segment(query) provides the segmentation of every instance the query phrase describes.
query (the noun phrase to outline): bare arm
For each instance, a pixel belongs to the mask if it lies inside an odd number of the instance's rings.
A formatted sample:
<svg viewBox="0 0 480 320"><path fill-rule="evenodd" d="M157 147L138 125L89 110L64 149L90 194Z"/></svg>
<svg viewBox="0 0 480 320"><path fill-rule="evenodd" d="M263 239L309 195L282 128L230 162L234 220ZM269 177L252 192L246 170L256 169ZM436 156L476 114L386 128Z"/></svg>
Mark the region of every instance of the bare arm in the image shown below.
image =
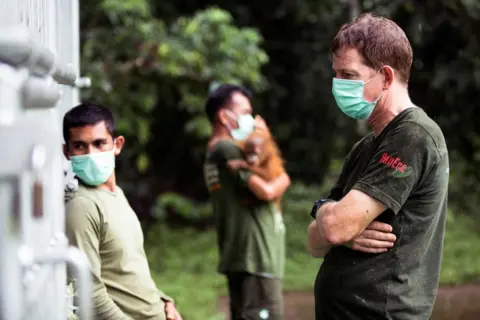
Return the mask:
<svg viewBox="0 0 480 320"><path fill-rule="evenodd" d="M127 315L119 308L108 294L105 286L101 280L101 263L99 251L99 246L100 232L101 228L98 210L93 202L85 198L77 197L69 202L66 208L66 229L67 235L71 244L77 247L85 253L89 261L92 275L93 289L92 296L96 317L96 319L104 320L111 319L118 319L120 320L129 319Z"/></svg>
<svg viewBox="0 0 480 320"><path fill-rule="evenodd" d="M260 199L266 201L272 201L278 198L283 195L291 183L290 177L285 173L269 183L257 175L251 175L248 181L248 186L251 191Z"/></svg>
<svg viewBox="0 0 480 320"><path fill-rule="evenodd" d="M316 221L318 232L317 244L320 246L328 244L331 245L342 245L352 240L361 234L372 222L378 216L385 211L386 207L383 203L358 190L353 189L343 199L338 202L329 202L320 207L317 213Z"/></svg>
<svg viewBox="0 0 480 320"><path fill-rule="evenodd" d="M308 250L311 255L316 258L324 257L331 247L329 243L322 241L318 230L316 221L312 221L308 227L307 234L308 234L307 247Z"/></svg>

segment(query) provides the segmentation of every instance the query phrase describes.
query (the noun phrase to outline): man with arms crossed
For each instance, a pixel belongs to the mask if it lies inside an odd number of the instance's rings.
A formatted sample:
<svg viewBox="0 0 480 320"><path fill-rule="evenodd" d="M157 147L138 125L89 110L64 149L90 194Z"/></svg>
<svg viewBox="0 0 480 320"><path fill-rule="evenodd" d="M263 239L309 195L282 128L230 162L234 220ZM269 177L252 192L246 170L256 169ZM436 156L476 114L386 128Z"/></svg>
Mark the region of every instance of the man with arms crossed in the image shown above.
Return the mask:
<svg viewBox="0 0 480 320"><path fill-rule="evenodd" d="M253 118L250 93L241 87L227 84L219 87L210 93L205 107L206 113L213 126L213 133L208 144L204 169L205 181L211 195L217 230L217 238L220 254L219 272L226 275L229 289L231 320L259 320L263 319L278 320L283 319L283 305L281 280L283 273L285 254L285 231L281 213L276 210L273 201L285 192L290 183L289 176L285 174L269 183L245 169L229 170L226 162L245 158L242 151L234 142L246 139L256 126L270 133L261 117Z"/></svg>
<svg viewBox="0 0 480 320"><path fill-rule="evenodd" d="M339 108L347 115L355 119L367 119L373 131L356 144L347 157L338 181L326 199L317 200L311 212L315 219L308 228L308 248L314 257L325 257L315 282L316 320L393 319L398 320L429 319L438 287L446 216L449 163L445 139L438 125L420 108L414 105L409 98L407 86L412 62L412 48L404 32L391 20L366 14L343 26L335 37L332 44L334 78L332 92ZM392 230L395 237L388 233Z"/></svg>
<svg viewBox="0 0 480 320"><path fill-rule="evenodd" d="M63 133L65 141L64 154L71 162L72 168L79 182L78 189L66 196L66 230L70 243L81 249L89 258L93 282L93 297L96 319L121 320L127 319L142 320L181 320L181 317L175 308L173 300L158 290L151 276L143 245L143 234L138 218L130 206L122 190L116 184L115 169L115 157L119 155L123 147L125 140L123 136L116 136L113 116L110 110L102 106L91 104L82 104L72 109L65 114L63 122Z"/></svg>

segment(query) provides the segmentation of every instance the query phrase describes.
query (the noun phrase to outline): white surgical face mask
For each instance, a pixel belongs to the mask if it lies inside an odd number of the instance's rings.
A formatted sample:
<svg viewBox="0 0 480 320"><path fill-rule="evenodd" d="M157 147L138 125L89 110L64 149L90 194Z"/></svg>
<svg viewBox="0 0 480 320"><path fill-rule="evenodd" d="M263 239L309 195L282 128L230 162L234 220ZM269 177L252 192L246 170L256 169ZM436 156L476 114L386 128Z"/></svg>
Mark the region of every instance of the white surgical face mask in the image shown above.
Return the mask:
<svg viewBox="0 0 480 320"><path fill-rule="evenodd" d="M113 173L115 166L115 144L113 149L108 151L75 156L71 156L70 159L72 170L79 179L86 184L92 186L98 186L106 182Z"/></svg>
<svg viewBox="0 0 480 320"><path fill-rule="evenodd" d="M239 116L235 118L235 114L229 110L226 110L226 115L237 122L238 128L233 129L229 128L231 136L234 140L241 141L246 140L250 134L254 131L255 125L255 120L251 114L244 114Z"/></svg>
<svg viewBox="0 0 480 320"><path fill-rule="evenodd" d="M362 80L352 80L333 78L332 85L332 92L336 102L341 111L351 118L364 120L369 118L373 111L377 103L383 95L384 89L376 100L371 102L364 99L364 86L372 81L378 74L378 71L376 75L366 82Z"/></svg>

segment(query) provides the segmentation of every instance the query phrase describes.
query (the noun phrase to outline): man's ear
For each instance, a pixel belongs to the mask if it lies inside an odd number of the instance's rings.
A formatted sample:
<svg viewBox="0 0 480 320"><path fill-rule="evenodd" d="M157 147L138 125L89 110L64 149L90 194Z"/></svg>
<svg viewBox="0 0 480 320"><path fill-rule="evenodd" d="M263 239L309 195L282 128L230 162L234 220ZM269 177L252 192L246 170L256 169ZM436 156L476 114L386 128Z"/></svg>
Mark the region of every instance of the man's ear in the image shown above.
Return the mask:
<svg viewBox="0 0 480 320"><path fill-rule="evenodd" d="M125 138L122 136L117 136L115 139L114 143L115 145L115 150L114 152L115 156L118 156L121 152L125 142Z"/></svg>
<svg viewBox="0 0 480 320"><path fill-rule="evenodd" d="M67 160L70 160L70 158L68 154L68 149L67 144L63 144L62 146L62 150L64 155Z"/></svg>
<svg viewBox="0 0 480 320"><path fill-rule="evenodd" d="M384 90L388 90L392 84L394 79L395 73L394 69L389 66L385 66L383 69L383 72L385 76L384 83Z"/></svg>
<svg viewBox="0 0 480 320"><path fill-rule="evenodd" d="M217 116L219 123L225 126L228 125L228 118L225 112L225 109L223 108L218 111Z"/></svg>

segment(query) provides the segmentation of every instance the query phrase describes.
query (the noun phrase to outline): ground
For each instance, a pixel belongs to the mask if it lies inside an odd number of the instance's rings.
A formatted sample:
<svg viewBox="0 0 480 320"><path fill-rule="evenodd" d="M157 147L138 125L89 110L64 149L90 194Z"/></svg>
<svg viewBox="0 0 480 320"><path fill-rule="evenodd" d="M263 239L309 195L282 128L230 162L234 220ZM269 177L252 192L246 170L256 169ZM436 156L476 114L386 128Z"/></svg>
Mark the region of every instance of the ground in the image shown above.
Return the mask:
<svg viewBox="0 0 480 320"><path fill-rule="evenodd" d="M480 304L477 302L480 301L480 285L474 284L469 285L447 286L442 286L439 290L433 313L430 320L476 320L480 319ZM302 291L290 291L285 293L285 320L310 320L314 319L314 302L312 292ZM219 301L219 312L228 314L228 298L222 296Z"/></svg>

